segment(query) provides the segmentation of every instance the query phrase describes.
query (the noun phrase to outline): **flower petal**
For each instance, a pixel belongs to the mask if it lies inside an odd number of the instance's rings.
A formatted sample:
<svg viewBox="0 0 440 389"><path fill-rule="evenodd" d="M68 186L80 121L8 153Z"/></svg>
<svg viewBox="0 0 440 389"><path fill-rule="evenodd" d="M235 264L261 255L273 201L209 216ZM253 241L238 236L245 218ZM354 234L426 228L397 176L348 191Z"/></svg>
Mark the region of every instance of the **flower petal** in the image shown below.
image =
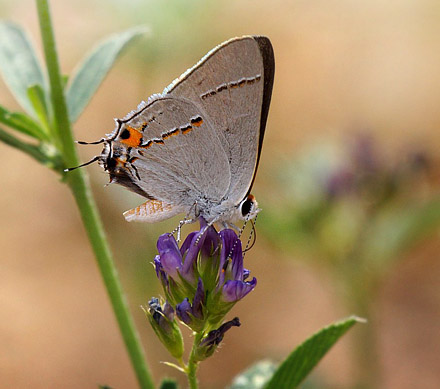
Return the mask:
<svg viewBox="0 0 440 389"><path fill-rule="evenodd" d="M161 282L164 288L167 288L169 285L168 275L166 273L163 268L162 264L160 260L160 256L158 255L157 254L154 260L154 264L156 272L156 274L158 278Z"/></svg>
<svg viewBox="0 0 440 389"><path fill-rule="evenodd" d="M199 319L203 319L203 307L205 300L205 293L202 279L200 278L199 278L196 292L193 301L192 308L192 312L195 317Z"/></svg>
<svg viewBox="0 0 440 389"><path fill-rule="evenodd" d="M167 250L160 255L160 261L164 271L176 281L179 281L178 271L181 271L182 267L182 262L179 250L177 253L173 250Z"/></svg>
<svg viewBox="0 0 440 389"><path fill-rule="evenodd" d="M231 280L226 282L222 289L222 296L225 301L230 302L235 302L241 299L254 289L256 285L257 281L255 277L251 280L253 281L246 282L235 280Z"/></svg>
<svg viewBox="0 0 440 389"><path fill-rule="evenodd" d="M166 233L162 235L158 238L157 244L157 248L160 256L163 252L170 251L176 251L180 253L180 251L177 243L173 235L169 234L170 233Z"/></svg>
<svg viewBox="0 0 440 389"><path fill-rule="evenodd" d="M205 236L203 244L201 247L201 252L202 258L206 258L212 255L215 251L221 242L218 234L212 225L207 228L207 229L205 233ZM203 227L202 229L207 227Z"/></svg>
<svg viewBox="0 0 440 389"><path fill-rule="evenodd" d="M230 229L226 229L219 232L222 243L221 251L220 256L220 261L219 270L220 268L219 281L218 286L221 287L225 281L225 275L228 269L229 261L230 259L233 264L233 269L234 275L233 279L243 280L242 275L242 269L240 275L240 271L243 267L243 263L241 241L233 230ZM231 271L230 267L228 271ZM238 274L238 277L235 276ZM226 279L230 277L228 276Z"/></svg>
<svg viewBox="0 0 440 389"><path fill-rule="evenodd" d="M187 252L183 266L182 272L182 276L190 282L194 281L194 265L200 251L200 247L203 245L206 234L205 235L202 227L201 230L196 232L192 237L189 248L188 248Z"/></svg>
<svg viewBox="0 0 440 389"><path fill-rule="evenodd" d="M163 307L163 314L169 319L167 320L173 321L174 319L174 310L171 304L168 303L168 301L166 301Z"/></svg>
<svg viewBox="0 0 440 389"><path fill-rule="evenodd" d="M185 257L185 256L187 252L190 247L192 240L194 237L198 232L199 231L193 231L186 237L180 249L181 254L184 259Z"/></svg>
<svg viewBox="0 0 440 389"><path fill-rule="evenodd" d="M231 229L225 229L219 232L222 243L221 255L220 262L221 260L220 266L223 266L225 261L229 256L230 255L235 243L238 239L238 238L235 232Z"/></svg>
<svg viewBox="0 0 440 389"><path fill-rule="evenodd" d="M233 246L231 255L232 267L231 271L233 280L238 280L243 281L244 270L243 265L243 261L242 246L241 241L237 236L237 239L234 244Z"/></svg>
<svg viewBox="0 0 440 389"><path fill-rule="evenodd" d="M185 298L182 302L176 306L176 311L177 315L181 321L182 321L186 324L190 324L192 320L189 314L191 313L191 305L188 298Z"/></svg>

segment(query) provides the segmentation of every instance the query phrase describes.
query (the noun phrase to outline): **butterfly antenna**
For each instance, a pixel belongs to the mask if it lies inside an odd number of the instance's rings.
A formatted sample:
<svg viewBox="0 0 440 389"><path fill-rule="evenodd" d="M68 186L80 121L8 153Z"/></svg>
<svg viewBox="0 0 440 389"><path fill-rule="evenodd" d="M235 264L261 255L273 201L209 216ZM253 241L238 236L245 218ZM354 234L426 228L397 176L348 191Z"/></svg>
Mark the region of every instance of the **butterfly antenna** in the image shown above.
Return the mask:
<svg viewBox="0 0 440 389"><path fill-rule="evenodd" d="M87 162L75 167L69 168L64 169L64 172L67 172L72 171L77 169L91 164L97 161L102 157L100 156L95 156L94 158Z"/></svg>
<svg viewBox="0 0 440 389"><path fill-rule="evenodd" d="M245 220L244 219L244 223L243 225L239 231L238 236L238 238L241 238L242 235L249 219L247 216Z"/></svg>
<svg viewBox="0 0 440 389"><path fill-rule="evenodd" d="M252 229L249 235L249 236L244 252L243 250L243 254L244 254L251 249L255 245L256 241L256 230L255 228L256 220L257 215L255 218L255 221L251 220L250 220L252 225ZM252 236L253 237L252 244L251 242Z"/></svg>
<svg viewBox="0 0 440 389"><path fill-rule="evenodd" d="M97 141L90 142L82 141L75 141L75 143L83 145L94 145L104 143L106 139L104 138L101 139Z"/></svg>
<svg viewBox="0 0 440 389"><path fill-rule="evenodd" d="M253 247L253 246L255 242L254 241L250 247L249 246L250 240L253 234L252 235L252 231L255 231L254 224L252 220L247 217L246 218L243 225L239 231L238 235L238 239L235 242L228 256L228 258L231 258L234 250L243 233L246 226L249 221L251 221L252 225L252 230L247 242L245 250L243 251L243 255L244 254Z"/></svg>

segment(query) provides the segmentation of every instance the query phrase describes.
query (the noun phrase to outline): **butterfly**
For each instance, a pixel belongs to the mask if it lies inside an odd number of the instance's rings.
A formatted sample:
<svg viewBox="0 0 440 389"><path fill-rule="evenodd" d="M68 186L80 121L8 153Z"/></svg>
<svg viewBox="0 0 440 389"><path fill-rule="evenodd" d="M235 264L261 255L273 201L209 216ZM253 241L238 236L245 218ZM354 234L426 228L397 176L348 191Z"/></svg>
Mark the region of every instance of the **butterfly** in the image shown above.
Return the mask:
<svg viewBox="0 0 440 389"><path fill-rule="evenodd" d="M210 51L195 65L175 80L160 94L153 95L122 119L115 119L116 126L113 132L96 143L105 143L102 153L90 162L97 160L110 176L110 182L122 185L147 199L144 203L123 213L127 221L158 222L183 213L187 222L195 221L199 217L203 217L209 225L218 223L225 227L233 226L235 221L253 219L259 211L255 197L250 194L259 162L274 80L274 58L273 49L269 39L263 36L244 36L226 41Z"/></svg>

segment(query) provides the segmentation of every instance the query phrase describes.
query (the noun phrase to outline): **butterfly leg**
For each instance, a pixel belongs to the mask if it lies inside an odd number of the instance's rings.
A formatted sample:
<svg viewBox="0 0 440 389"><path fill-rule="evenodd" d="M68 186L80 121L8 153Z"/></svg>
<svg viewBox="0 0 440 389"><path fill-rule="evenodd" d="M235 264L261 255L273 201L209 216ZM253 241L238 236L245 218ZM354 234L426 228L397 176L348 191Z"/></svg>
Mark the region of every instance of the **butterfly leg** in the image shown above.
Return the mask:
<svg viewBox="0 0 440 389"><path fill-rule="evenodd" d="M220 219L221 215L219 215L219 216L215 218L211 221L201 230L199 235L195 242L195 244L196 246L199 242L201 238L206 232L209 227L210 227Z"/></svg>
<svg viewBox="0 0 440 389"><path fill-rule="evenodd" d="M181 228L186 224L190 224L196 222L197 218L190 218L190 215L197 205L196 201L193 206L190 209L185 216L183 220L180 221L178 225L170 234L173 235L177 233L176 239L179 244L181 240Z"/></svg>
<svg viewBox="0 0 440 389"><path fill-rule="evenodd" d="M232 223L225 222L221 222L222 226L225 229L233 229L235 232L240 233L241 229L236 225Z"/></svg>
<svg viewBox="0 0 440 389"><path fill-rule="evenodd" d="M173 234L177 233L176 239L179 244L181 240L181 228L184 226L182 225L194 223L196 220L197 219L190 218L189 219L187 214L184 219L180 221L178 225L170 234L171 235L175 235Z"/></svg>

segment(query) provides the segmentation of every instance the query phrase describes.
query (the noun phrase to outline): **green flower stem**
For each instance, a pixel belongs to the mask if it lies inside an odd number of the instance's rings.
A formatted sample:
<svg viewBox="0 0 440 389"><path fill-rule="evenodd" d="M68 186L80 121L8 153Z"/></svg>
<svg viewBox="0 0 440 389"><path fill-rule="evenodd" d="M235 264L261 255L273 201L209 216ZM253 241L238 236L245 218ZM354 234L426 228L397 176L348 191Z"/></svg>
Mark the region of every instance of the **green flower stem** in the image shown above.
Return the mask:
<svg viewBox="0 0 440 389"><path fill-rule="evenodd" d="M358 313L368 320L367 326L359 327L354 338L353 357L358 369L353 388L359 389L372 389L380 387L382 374L382 369L378 344L377 328L378 324L377 318L374 314L373 304L377 299L377 291L381 289L379 280L374 280L367 277L362 277L363 274L359 274L359 277L348 280L348 288L350 288L351 294L350 300L352 311Z"/></svg>
<svg viewBox="0 0 440 389"><path fill-rule="evenodd" d="M356 329L353 340L352 357L356 367L356 373L354 377L353 388L358 389L372 389L380 387L382 374L382 367L380 363L380 354L377 349L378 343L377 328L378 324L373 303L377 301L378 293L381 289L382 274L368 268L368 260L362 254L362 250L359 244L342 262L341 266L333 267L334 276L337 284L340 288L341 297L349 311L367 320L367 324Z"/></svg>
<svg viewBox="0 0 440 389"><path fill-rule="evenodd" d="M200 343L201 340L203 336L203 332L202 331L200 332L195 334L193 345L187 366L186 367L186 372L190 389L197 389L198 387L197 375L196 375L198 367L199 362L195 361L195 355L196 349Z"/></svg>
<svg viewBox="0 0 440 389"><path fill-rule="evenodd" d="M89 239L95 254L98 266L104 281L122 335L139 383L141 388L154 388L153 382L147 366L141 344L128 308L110 251L96 206L92 196L85 170L79 169L67 174L67 182L73 193L78 206ZM74 144L67 109L63 92L49 9L47 0L37 0L37 6L46 62L48 70L55 124L54 128L63 152L64 161L69 166L77 166L79 163Z"/></svg>

